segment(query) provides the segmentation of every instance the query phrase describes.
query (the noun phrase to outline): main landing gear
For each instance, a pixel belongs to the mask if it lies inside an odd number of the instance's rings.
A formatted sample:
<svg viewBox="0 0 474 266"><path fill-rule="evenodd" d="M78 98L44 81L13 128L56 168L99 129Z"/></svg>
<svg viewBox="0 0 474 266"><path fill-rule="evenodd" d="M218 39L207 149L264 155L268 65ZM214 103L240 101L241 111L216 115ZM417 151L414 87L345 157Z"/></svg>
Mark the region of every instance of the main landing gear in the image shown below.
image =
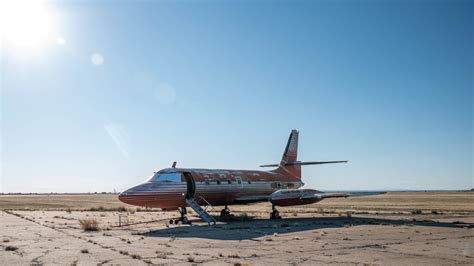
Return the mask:
<svg viewBox="0 0 474 266"><path fill-rule="evenodd" d="M230 212L230 210L226 204L225 207L225 208L221 210L220 217L221 218L223 219L231 217L233 215Z"/></svg>
<svg viewBox="0 0 474 266"><path fill-rule="evenodd" d="M281 216L279 215L279 211L276 209L274 204L272 204L272 212L270 214L270 219L281 219Z"/></svg>
<svg viewBox="0 0 474 266"><path fill-rule="evenodd" d="M181 216L179 219L172 219L170 220L170 224L177 224L181 222L183 224L191 224L191 223L188 219L186 215L187 213L187 211L185 207L179 207L178 210Z"/></svg>

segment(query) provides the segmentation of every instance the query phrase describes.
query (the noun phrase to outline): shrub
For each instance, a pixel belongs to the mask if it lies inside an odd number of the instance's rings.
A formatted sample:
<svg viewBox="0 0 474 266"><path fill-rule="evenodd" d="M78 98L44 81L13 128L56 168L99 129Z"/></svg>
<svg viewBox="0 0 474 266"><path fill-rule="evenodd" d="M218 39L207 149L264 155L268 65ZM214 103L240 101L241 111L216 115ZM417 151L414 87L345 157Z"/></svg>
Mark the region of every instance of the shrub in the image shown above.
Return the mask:
<svg viewBox="0 0 474 266"><path fill-rule="evenodd" d="M411 214L422 214L422 211L418 209L414 210L412 210Z"/></svg>
<svg viewBox="0 0 474 266"><path fill-rule="evenodd" d="M166 259L167 257L167 255L171 255L174 253L168 252L156 251L157 257L158 258L162 259Z"/></svg>
<svg viewBox="0 0 474 266"><path fill-rule="evenodd" d="M88 249L83 249L82 248L81 253L89 253Z"/></svg>
<svg viewBox="0 0 474 266"><path fill-rule="evenodd" d="M190 256L187 258L188 263L189 262L194 262L194 257Z"/></svg>
<svg viewBox="0 0 474 266"><path fill-rule="evenodd" d="M106 211L106 209L102 206L98 206L100 207L93 207L88 210L90 211Z"/></svg>
<svg viewBox="0 0 474 266"><path fill-rule="evenodd" d="M134 259L141 259L142 257L140 255L136 254L132 254L131 257Z"/></svg>
<svg viewBox="0 0 474 266"><path fill-rule="evenodd" d="M98 231L99 229L99 223L96 219L90 218L86 219L79 219L79 221L81 228L85 231Z"/></svg>
<svg viewBox="0 0 474 266"><path fill-rule="evenodd" d="M16 251L18 248L19 247L11 246L7 246L5 249L5 251Z"/></svg>
<svg viewBox="0 0 474 266"><path fill-rule="evenodd" d="M126 212L127 210L127 208L122 206L123 207L118 207L117 210L119 212Z"/></svg>

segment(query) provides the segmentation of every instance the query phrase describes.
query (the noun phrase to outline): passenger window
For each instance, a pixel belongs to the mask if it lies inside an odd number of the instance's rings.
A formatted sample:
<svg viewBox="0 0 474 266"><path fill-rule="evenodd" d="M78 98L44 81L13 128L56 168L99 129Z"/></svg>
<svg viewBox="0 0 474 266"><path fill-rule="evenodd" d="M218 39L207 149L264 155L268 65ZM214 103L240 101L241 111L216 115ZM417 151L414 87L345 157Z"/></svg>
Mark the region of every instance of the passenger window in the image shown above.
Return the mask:
<svg viewBox="0 0 474 266"><path fill-rule="evenodd" d="M216 182L218 185L221 184L221 181L217 180Z"/></svg>
<svg viewBox="0 0 474 266"><path fill-rule="evenodd" d="M228 180L228 184L232 184L232 181L230 180Z"/></svg>
<svg viewBox="0 0 474 266"><path fill-rule="evenodd" d="M210 181L207 179L205 179L205 184L208 185L210 184Z"/></svg>
<svg viewBox="0 0 474 266"><path fill-rule="evenodd" d="M251 184L251 182L252 181L248 180L248 184Z"/></svg>
<svg viewBox="0 0 474 266"><path fill-rule="evenodd" d="M235 178L238 184L242 184L242 180L240 176L236 176Z"/></svg>

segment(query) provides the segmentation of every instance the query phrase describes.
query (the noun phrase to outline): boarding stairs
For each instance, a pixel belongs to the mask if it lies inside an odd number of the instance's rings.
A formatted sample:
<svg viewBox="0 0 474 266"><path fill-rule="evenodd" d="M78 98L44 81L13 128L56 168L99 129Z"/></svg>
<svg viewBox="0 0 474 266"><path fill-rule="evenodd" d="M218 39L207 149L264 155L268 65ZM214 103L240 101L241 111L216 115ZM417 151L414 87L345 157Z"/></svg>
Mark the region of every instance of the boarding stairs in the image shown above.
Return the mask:
<svg viewBox="0 0 474 266"><path fill-rule="evenodd" d="M186 202L188 206L192 208L199 216L199 217L205 221L210 225L211 223L214 225L216 224L216 220L205 210L196 202L194 198L186 198Z"/></svg>

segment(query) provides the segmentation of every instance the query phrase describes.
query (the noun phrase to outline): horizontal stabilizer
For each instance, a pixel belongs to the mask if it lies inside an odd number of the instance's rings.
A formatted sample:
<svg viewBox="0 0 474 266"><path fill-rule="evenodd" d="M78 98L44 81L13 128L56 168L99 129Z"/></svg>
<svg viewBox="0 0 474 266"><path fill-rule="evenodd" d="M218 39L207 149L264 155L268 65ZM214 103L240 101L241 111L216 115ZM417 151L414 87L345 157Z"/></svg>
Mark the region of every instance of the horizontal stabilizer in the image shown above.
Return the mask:
<svg viewBox="0 0 474 266"><path fill-rule="evenodd" d="M280 165L278 164L269 164L265 165L260 165L260 167L277 167Z"/></svg>
<svg viewBox="0 0 474 266"><path fill-rule="evenodd" d="M343 161L323 161L307 162L295 161L284 163L284 166L291 165L313 165L322 164L341 163L346 163L349 161L345 160ZM281 166L278 164L269 164L265 165L260 165L260 167L276 167Z"/></svg>
<svg viewBox="0 0 474 266"><path fill-rule="evenodd" d="M284 165L310 165L323 164L340 163L347 163L348 161L346 160L344 161L324 161L306 162L302 162L298 161L294 162L289 162Z"/></svg>

